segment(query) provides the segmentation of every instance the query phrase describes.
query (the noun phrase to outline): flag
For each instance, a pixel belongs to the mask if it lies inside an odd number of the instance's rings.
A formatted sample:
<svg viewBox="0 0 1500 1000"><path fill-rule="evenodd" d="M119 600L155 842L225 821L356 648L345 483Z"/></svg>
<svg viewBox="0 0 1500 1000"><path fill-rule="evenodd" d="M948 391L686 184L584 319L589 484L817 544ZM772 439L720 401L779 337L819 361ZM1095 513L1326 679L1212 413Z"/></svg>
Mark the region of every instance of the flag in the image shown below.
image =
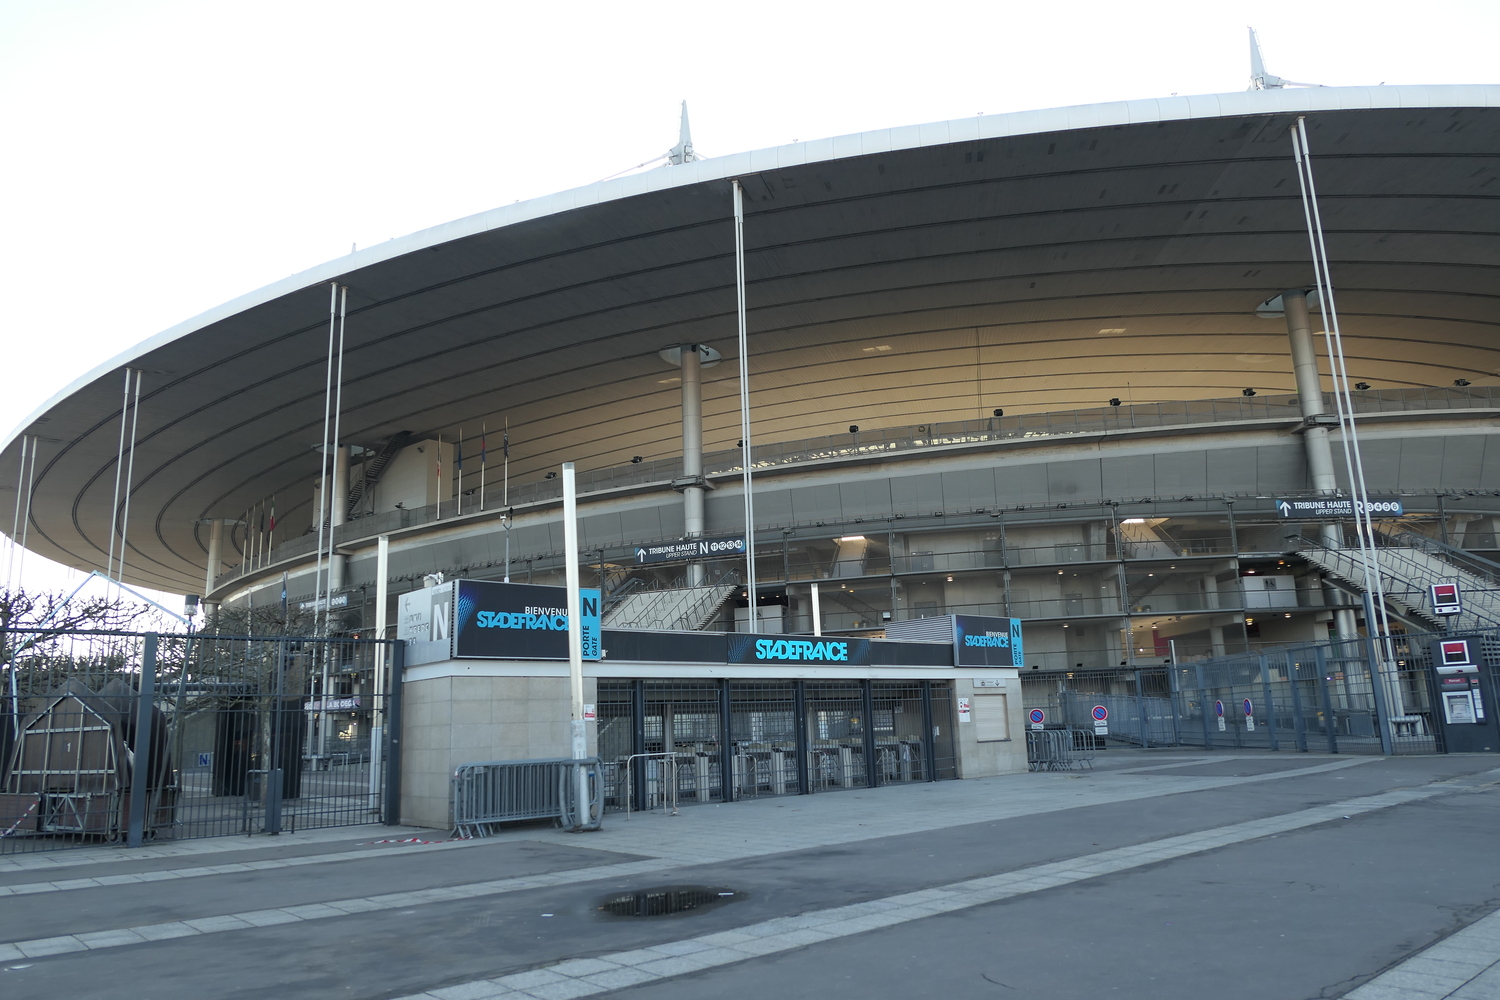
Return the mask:
<svg viewBox="0 0 1500 1000"><path fill-rule="evenodd" d="M480 454L481 465L484 466L486 462L486 432L482 429L481 442L481 456Z"/></svg>
<svg viewBox="0 0 1500 1000"><path fill-rule="evenodd" d="M259 527L260 532L263 536L266 532L266 514L264 508L262 508L260 516Z"/></svg>
<svg viewBox="0 0 1500 1000"><path fill-rule="evenodd" d="M508 460L509 456L509 448L508 429L503 432L503 457Z"/></svg>
<svg viewBox="0 0 1500 1000"><path fill-rule="evenodd" d="M462 470L463 454L462 445L463 439L461 429L457 443L456 470L461 482L462 478Z"/></svg>
<svg viewBox="0 0 1500 1000"><path fill-rule="evenodd" d="M274 495L271 502L269 529L273 534L276 526L275 503Z"/></svg>

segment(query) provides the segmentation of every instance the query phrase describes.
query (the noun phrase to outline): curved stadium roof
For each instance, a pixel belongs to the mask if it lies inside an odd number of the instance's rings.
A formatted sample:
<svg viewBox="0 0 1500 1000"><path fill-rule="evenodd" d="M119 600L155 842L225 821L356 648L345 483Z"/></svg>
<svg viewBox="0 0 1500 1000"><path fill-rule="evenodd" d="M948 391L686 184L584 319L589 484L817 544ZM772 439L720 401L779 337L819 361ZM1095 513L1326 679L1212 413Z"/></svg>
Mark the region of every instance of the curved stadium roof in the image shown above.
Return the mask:
<svg viewBox="0 0 1500 1000"><path fill-rule="evenodd" d="M730 177L744 183L752 391L757 443L938 420L1096 406L1115 395L1141 402L1233 396L1244 386L1293 392L1284 327L1252 315L1261 299L1310 280L1307 243L1286 128L1306 113L1352 375L1381 387L1448 385L1455 377L1492 381L1500 366L1500 85L1276 90L1103 104L882 130L683 164L496 209L363 250L256 291L155 336L68 386L10 436L0 456L0 482L15 482L21 433L41 436L28 547L72 567L103 566L117 446L122 367L145 369L126 579L166 590L199 590L207 553L199 518L234 515L274 492L282 520L298 531L308 520L322 424L330 280L349 286L343 439L374 446L398 432L468 434L510 419L513 479L527 480L568 459L584 470L679 454L679 389L658 350L697 341L736 355ZM738 437L736 365L727 363L705 375L705 448L731 447Z"/></svg>

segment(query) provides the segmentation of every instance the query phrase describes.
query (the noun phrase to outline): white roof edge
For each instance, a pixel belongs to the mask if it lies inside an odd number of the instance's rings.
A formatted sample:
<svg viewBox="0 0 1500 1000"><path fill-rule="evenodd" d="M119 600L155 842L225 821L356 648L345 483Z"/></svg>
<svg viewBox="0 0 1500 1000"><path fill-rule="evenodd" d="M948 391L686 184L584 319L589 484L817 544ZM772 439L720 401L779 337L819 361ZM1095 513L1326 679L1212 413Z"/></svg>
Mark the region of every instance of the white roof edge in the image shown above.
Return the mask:
<svg viewBox="0 0 1500 1000"><path fill-rule="evenodd" d="M350 272L440 244L591 205L642 194L778 168L954 142L1130 124L1285 113L1375 109L1500 107L1500 83L1279 89L1121 101L1018 112L888 128L726 155L599 182L504 206L427 228L313 267L247 293L168 328L91 369L48 399L7 436L0 450L8 449L36 419L88 384L158 348L226 318L291 293L331 281Z"/></svg>

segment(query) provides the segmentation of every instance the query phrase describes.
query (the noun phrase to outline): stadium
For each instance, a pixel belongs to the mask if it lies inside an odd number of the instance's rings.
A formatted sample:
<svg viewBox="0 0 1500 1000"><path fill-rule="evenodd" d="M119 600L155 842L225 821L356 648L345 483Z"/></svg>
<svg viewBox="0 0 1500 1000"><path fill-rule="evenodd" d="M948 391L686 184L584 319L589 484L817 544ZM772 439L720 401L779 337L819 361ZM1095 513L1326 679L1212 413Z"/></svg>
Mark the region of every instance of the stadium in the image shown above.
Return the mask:
<svg viewBox="0 0 1500 1000"><path fill-rule="evenodd" d="M1138 667L1367 634L1366 586L1349 566L1353 521L1334 504L1359 489L1344 457L1292 134L1301 121L1316 180L1366 487L1389 547L1382 614L1413 632L1441 624L1414 594L1499 550L1500 450L1491 455L1500 402L1499 86L1292 88L1102 104L900 127L700 160L684 137L671 166L496 209L359 251L234 300L150 339L67 386L10 437L0 458L29 551L136 585L197 594L221 609L298 604L331 611L334 633L394 635L401 597L453 579L560 585L564 561L560 465L576 464L583 585L601 590L603 628L642 633L792 633L918 647L921 622L952 615L1024 620L1023 674ZM653 677L718 710L712 678L756 676L710 655L629 655L618 639L589 681L603 721L613 698L629 712L634 681ZM933 706L933 666L916 653L864 667L897 704ZM739 350L735 188L741 191L746 352ZM1478 585L1465 624L1500 623ZM748 426L754 522L746 524L743 427ZM937 700L978 698L966 679ZM805 674L833 685L838 666ZM749 371L742 423L740 363ZM1016 696L1005 725L1021 728Z"/></svg>

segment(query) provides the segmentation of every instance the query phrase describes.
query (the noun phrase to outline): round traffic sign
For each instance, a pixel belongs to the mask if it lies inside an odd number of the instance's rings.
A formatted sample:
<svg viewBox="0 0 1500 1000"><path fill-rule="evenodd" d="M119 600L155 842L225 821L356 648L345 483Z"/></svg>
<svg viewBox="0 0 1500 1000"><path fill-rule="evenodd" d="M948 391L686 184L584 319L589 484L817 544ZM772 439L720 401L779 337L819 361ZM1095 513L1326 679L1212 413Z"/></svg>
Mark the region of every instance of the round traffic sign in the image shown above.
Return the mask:
<svg viewBox="0 0 1500 1000"><path fill-rule="evenodd" d="M1106 707L1101 705L1095 705L1092 710L1093 718L1098 721L1105 721L1108 717L1108 711Z"/></svg>
<svg viewBox="0 0 1500 1000"><path fill-rule="evenodd" d="M1044 722L1045 718L1045 714L1043 710L1039 709L1034 709L1030 711L1029 716L1030 722L1034 724L1040 724Z"/></svg>
<svg viewBox="0 0 1500 1000"><path fill-rule="evenodd" d="M1246 716L1253 716L1254 713L1252 700L1248 699L1244 699L1243 704L1243 711Z"/></svg>
<svg viewBox="0 0 1500 1000"><path fill-rule="evenodd" d="M1224 706L1222 701L1215 701L1215 707L1216 715L1220 717L1224 716Z"/></svg>

